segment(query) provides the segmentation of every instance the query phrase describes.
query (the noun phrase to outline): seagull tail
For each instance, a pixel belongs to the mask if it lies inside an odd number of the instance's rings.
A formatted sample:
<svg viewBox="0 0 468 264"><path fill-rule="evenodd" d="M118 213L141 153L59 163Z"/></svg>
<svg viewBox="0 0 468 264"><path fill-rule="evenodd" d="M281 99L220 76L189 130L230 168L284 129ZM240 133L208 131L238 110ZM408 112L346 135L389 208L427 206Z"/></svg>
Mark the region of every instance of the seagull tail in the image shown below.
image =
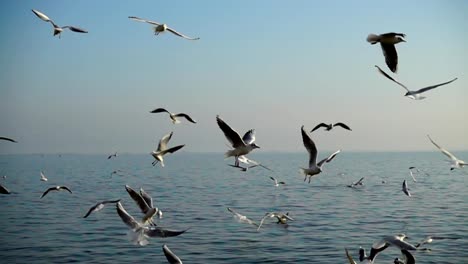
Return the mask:
<svg viewBox="0 0 468 264"><path fill-rule="evenodd" d="M300 168L300 172L303 176L307 176L307 172L305 168Z"/></svg>
<svg viewBox="0 0 468 264"><path fill-rule="evenodd" d="M372 44L377 44L375 43L379 42L380 38L378 35L374 34L369 34L367 38L367 41Z"/></svg>
<svg viewBox="0 0 468 264"><path fill-rule="evenodd" d="M135 245L142 246L146 246L149 242L146 237L144 233L144 229L142 227L141 229L134 231L130 230L128 234L129 237L131 242Z"/></svg>

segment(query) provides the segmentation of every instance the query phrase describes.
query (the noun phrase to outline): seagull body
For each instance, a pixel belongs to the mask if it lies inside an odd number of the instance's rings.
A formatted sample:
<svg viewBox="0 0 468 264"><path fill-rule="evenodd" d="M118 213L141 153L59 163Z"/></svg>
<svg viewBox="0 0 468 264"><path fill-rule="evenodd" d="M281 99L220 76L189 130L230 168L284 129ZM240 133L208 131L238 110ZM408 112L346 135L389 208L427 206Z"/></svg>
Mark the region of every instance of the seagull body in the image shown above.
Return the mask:
<svg viewBox="0 0 468 264"><path fill-rule="evenodd" d="M192 38L180 33L169 27L165 24L160 23L153 21L140 18L133 16L131 16L127 17L135 21L148 23L154 26L153 28L155 36L156 35L158 35L163 32L168 31L172 33L177 36L190 40L198 40L201 38Z"/></svg>
<svg viewBox="0 0 468 264"><path fill-rule="evenodd" d="M403 39L406 35L402 33L396 33L390 32L392 33L380 34L382 35L368 34L367 41L373 45L377 43L380 43L385 59L387 65L391 71L395 73L397 70L398 60L398 56L397 52L395 48L395 44L402 42L407 42Z"/></svg>
<svg viewBox="0 0 468 264"><path fill-rule="evenodd" d="M322 123L319 124L311 130L311 133L316 130L320 128L320 127L324 127L326 131L329 131L333 129L331 128L338 126L350 131L352 131L352 129L347 125L343 123L339 122L338 123L332 124L333 123L328 124Z"/></svg>
<svg viewBox="0 0 468 264"><path fill-rule="evenodd" d="M170 264L183 264L179 257L172 252L167 246L167 245L164 244L162 248L163 248L163 251L166 257L166 258Z"/></svg>
<svg viewBox="0 0 468 264"><path fill-rule="evenodd" d="M48 189L42 194L40 198L42 199L45 196L51 191L56 191L65 190L69 192L69 193L73 193L72 192L68 187L64 186L54 186L56 187L52 187Z"/></svg>
<svg viewBox="0 0 468 264"><path fill-rule="evenodd" d="M359 185L362 186L363 184L364 177L360 178L357 182L352 183L351 185L347 185L348 187L353 188Z"/></svg>
<svg viewBox="0 0 468 264"><path fill-rule="evenodd" d="M282 181L280 182L278 182L276 178L272 177L269 178L274 181L275 185L275 187L277 187L281 184L283 185L286 183Z"/></svg>
<svg viewBox="0 0 468 264"><path fill-rule="evenodd" d="M228 207L227 209L230 213L231 212L238 222L243 223L252 224L250 225L258 226L258 224L253 221L245 216L235 211L231 208Z"/></svg>
<svg viewBox="0 0 468 264"><path fill-rule="evenodd" d="M402 190L407 196L411 197L411 193L409 191L410 189L408 188L406 180L404 180L402 186Z"/></svg>
<svg viewBox="0 0 468 264"><path fill-rule="evenodd" d="M171 119L173 124L177 124L180 123L180 120L176 118L178 117L182 117L184 118L188 121L192 123L196 123L197 122L188 115L184 113L176 113L178 114L172 113L163 108L158 108L153 110L149 113L158 113L165 112L169 114L170 119Z"/></svg>
<svg viewBox="0 0 468 264"><path fill-rule="evenodd" d="M450 158L451 165L451 169L449 170L453 170L456 168L461 168L468 165L465 161L461 160L460 160L448 151L441 147L436 143L433 141L429 135L427 135L430 141L445 155Z"/></svg>
<svg viewBox="0 0 468 264"><path fill-rule="evenodd" d="M239 157L245 155L249 153L253 150L260 147L254 143L255 139L255 130L251 129L245 134L242 139L239 134L234 130L218 116L216 118L218 125L223 132L228 141L232 144L233 149L226 152L225 155L227 157L235 157L235 166L239 166Z"/></svg>
<svg viewBox="0 0 468 264"><path fill-rule="evenodd" d="M98 203L89 209L85 216L82 218L87 218L91 213L100 211L101 210L104 208L105 204L112 203L116 203L120 201L120 198L119 200L115 200L103 201Z"/></svg>
<svg viewBox="0 0 468 264"><path fill-rule="evenodd" d="M277 224L286 224L288 220L294 221L294 219L289 216L289 213L283 214L284 213L273 212L269 212L271 213L266 213L264 217L261 220L259 226L258 225L257 231L259 230L263 223L267 218L272 218L276 217L278 221L277 220Z"/></svg>
<svg viewBox="0 0 468 264"><path fill-rule="evenodd" d="M401 83L397 81L386 73L376 65L375 65L380 73L390 80L396 83L405 89L408 92L404 95L407 97L414 100L421 100L427 98L422 95L422 93L423 93L431 90L441 86L449 84L458 79L459 78L455 78L449 81L426 87L413 91L409 90L406 86Z"/></svg>
<svg viewBox="0 0 468 264"><path fill-rule="evenodd" d="M111 159L113 157L117 157L117 152L116 152L113 154L109 155L107 159Z"/></svg>
<svg viewBox="0 0 468 264"><path fill-rule="evenodd" d="M0 194L9 194L11 193L7 188L0 184Z"/></svg>
<svg viewBox="0 0 468 264"><path fill-rule="evenodd" d="M163 137L159 142L157 150L152 152L151 154L155 159L155 160L152 164L154 167L159 161L162 167L164 167L164 163L163 156L168 153L173 153L185 146L186 145L179 145L171 148L167 148L167 144L171 138L173 134L173 132L171 132Z"/></svg>
<svg viewBox="0 0 468 264"><path fill-rule="evenodd" d="M309 154L309 167L307 168L302 168L301 170L305 177L304 180L305 181L309 175L309 182L310 184L311 177L318 174L322 172L322 168L324 164L329 162L333 160L336 155L342 151L340 150L336 151L326 158L317 163L317 156L318 152L315 144L304 129L304 125L303 127L302 125L301 130L303 142L304 145Z"/></svg>
<svg viewBox="0 0 468 264"><path fill-rule="evenodd" d="M32 9L32 11L37 17L46 22L50 22L52 25L54 29L53 35L55 36L58 35L60 39L61 33L65 30L63 29L68 29L74 32L81 33L87 33L89 32L85 30L74 26L63 26L61 27L56 24L47 16L41 12L36 10Z"/></svg>
<svg viewBox="0 0 468 264"><path fill-rule="evenodd" d="M39 180L44 181L48 181L48 180L42 171L40 173L41 179Z"/></svg>
<svg viewBox="0 0 468 264"><path fill-rule="evenodd" d="M9 141L15 143L17 143L17 141L13 139L5 137L0 137L0 140Z"/></svg>

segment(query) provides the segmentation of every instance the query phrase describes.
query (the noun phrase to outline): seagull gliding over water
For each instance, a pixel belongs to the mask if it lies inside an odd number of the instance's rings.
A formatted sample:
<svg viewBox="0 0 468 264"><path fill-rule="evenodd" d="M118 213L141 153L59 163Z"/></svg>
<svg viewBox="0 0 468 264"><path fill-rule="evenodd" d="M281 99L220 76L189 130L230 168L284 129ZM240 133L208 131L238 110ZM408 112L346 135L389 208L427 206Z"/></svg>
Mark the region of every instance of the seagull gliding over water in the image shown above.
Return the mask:
<svg viewBox="0 0 468 264"><path fill-rule="evenodd" d="M120 201L120 199L116 200L103 201L98 203L89 209L85 216L82 218L87 218L91 213L96 212L97 212L103 209L106 204L111 203L116 203Z"/></svg>
<svg viewBox="0 0 468 264"><path fill-rule="evenodd" d="M151 164L154 166L159 162L160 162L162 167L164 167L164 163L163 156L168 153L173 153L185 146L186 145L179 145L171 148L167 148L167 144L171 138L173 134L173 132L171 132L163 137L159 142L157 150L152 152L151 154L155 159L155 161Z"/></svg>
<svg viewBox="0 0 468 264"><path fill-rule="evenodd" d="M53 36L54 34L54 36L58 35L60 39L61 33L65 30L63 29L68 29L74 32L81 33L87 33L89 32L85 30L74 26L63 26L61 27L57 25L47 16L39 11L32 9L32 11L37 17L46 22L50 22L54 28Z"/></svg>
<svg viewBox="0 0 468 264"><path fill-rule="evenodd" d="M69 192L69 193L73 193L72 192L68 187L64 186L54 186L56 187L52 187L48 189L42 194L40 198L42 199L45 196L51 191L56 191L65 190Z"/></svg>
<svg viewBox="0 0 468 264"><path fill-rule="evenodd" d="M166 31L168 31L180 37L190 40L198 40L201 38L192 38L182 34L169 27L165 24L162 24L157 22L144 19L133 16L129 16L128 18L140 22L150 23L148 24L154 25L153 30L154 30L154 34L157 35Z"/></svg>
<svg viewBox="0 0 468 264"><path fill-rule="evenodd" d="M158 113L165 112L169 114L170 119L171 119L173 124L177 124L181 121L176 118L178 117L182 117L192 123L196 123L197 122L188 115L184 113L179 113L175 114L170 112L163 108L158 108L151 111L149 112L152 113Z"/></svg>
<svg viewBox="0 0 468 264"><path fill-rule="evenodd" d="M453 170L456 168L461 168L468 165L465 161L461 160L460 160L448 151L441 147L436 143L433 141L429 135L427 135L430 141L445 155L450 158L451 165L451 169L449 170Z"/></svg>

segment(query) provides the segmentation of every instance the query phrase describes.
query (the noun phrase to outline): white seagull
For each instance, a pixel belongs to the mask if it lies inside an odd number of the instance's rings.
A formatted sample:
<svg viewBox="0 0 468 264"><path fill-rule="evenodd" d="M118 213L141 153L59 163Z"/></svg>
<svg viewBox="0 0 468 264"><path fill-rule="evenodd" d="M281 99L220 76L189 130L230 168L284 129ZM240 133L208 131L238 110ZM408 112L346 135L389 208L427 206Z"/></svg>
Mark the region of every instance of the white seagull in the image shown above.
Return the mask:
<svg viewBox="0 0 468 264"><path fill-rule="evenodd" d="M44 181L48 181L48 180L44 174L42 170L40 173L41 179L39 180Z"/></svg>
<svg viewBox="0 0 468 264"><path fill-rule="evenodd" d="M52 187L48 189L42 194L40 198L42 199L45 196L51 191L56 191L65 190L69 192L69 193L73 193L72 192L68 187L64 186L54 186L56 187Z"/></svg>
<svg viewBox="0 0 468 264"><path fill-rule="evenodd" d="M450 158L451 165L451 169L449 170L453 170L456 168L461 168L468 165L465 161L461 160L460 160L448 151L441 147L436 143L433 141L429 135L427 135L430 141L444 154L448 157Z"/></svg>
<svg viewBox="0 0 468 264"><path fill-rule="evenodd" d="M353 188L359 185L362 186L363 184L364 177L360 178L357 182L355 182L349 185L347 185L348 187Z"/></svg>
<svg viewBox="0 0 468 264"><path fill-rule="evenodd" d="M168 248L166 244L164 244L162 248L163 248L163 251L166 257L166 258L170 264L183 264L180 258L176 255Z"/></svg>
<svg viewBox="0 0 468 264"><path fill-rule="evenodd" d="M373 45L379 42L381 46L385 59L387 65L391 71L395 73L397 70L398 60L398 56L397 52L395 48L395 44L402 42L407 42L403 39L406 35L402 33L396 33L390 32L392 33L380 34L382 35L368 34L367 41Z"/></svg>
<svg viewBox="0 0 468 264"><path fill-rule="evenodd" d="M271 169L265 166L258 162L248 158L244 155L242 155L238 157L237 161L245 164L250 166L244 167L239 165L233 164L235 165L229 164L228 165L232 167L238 168L242 171L245 172L250 169L255 167L259 166L270 171L272 171ZM251 164L253 165L250 165Z"/></svg>
<svg viewBox="0 0 468 264"><path fill-rule="evenodd" d="M380 68L376 65L375 65L380 73L386 77L399 85L404 88L407 92L404 96L414 100L421 100L427 98L423 96L422 97L422 93L426 92L441 86L449 84L458 79L459 78L455 78L449 81L419 89L414 91L410 91L406 86L401 83L397 81L386 73Z"/></svg>
<svg viewBox="0 0 468 264"><path fill-rule="evenodd" d="M127 192L130 196L135 202L140 209L140 210L143 214L148 215L148 219L147 220L150 224L155 225L152 218L155 214L156 215L160 218L162 217L162 212L156 207L154 207L152 197L149 195L141 188L139 193L132 189L130 186L126 185L125 187ZM151 213L149 212L154 212L155 213Z"/></svg>
<svg viewBox="0 0 468 264"><path fill-rule="evenodd" d="M403 253L403 250L407 251L410 250L418 250L418 248L410 244L404 240L406 236L405 234L398 234L400 235L390 236L384 237L381 241L375 242L372 246L369 256L366 256L364 249L360 248L359 255L360 253L360 261L366 261L363 263L369 263L367 264L373 263L378 254L390 246L398 247Z"/></svg>
<svg viewBox="0 0 468 264"><path fill-rule="evenodd" d="M243 223L252 224L250 225L258 226L258 224L253 221L245 216L239 213L232 209L233 208L228 207L227 210L232 213L234 217L238 222Z"/></svg>
<svg viewBox="0 0 468 264"><path fill-rule="evenodd" d="M274 181L275 185L273 186L278 187L280 184L285 185L285 182L284 181L278 182L276 178L272 177L269 178Z"/></svg>
<svg viewBox="0 0 468 264"><path fill-rule="evenodd" d="M406 180L404 180L402 186L402 190L407 196L411 197L411 193L409 191L410 189L408 188Z"/></svg>
<svg viewBox="0 0 468 264"><path fill-rule="evenodd" d="M81 33L87 33L89 32L85 30L74 26L63 26L61 27L56 24L47 16L43 13L37 10L32 9L32 11L37 17L46 22L50 22L54 28L53 36L54 34L54 36L58 35L60 39L61 33L65 30L63 29L68 29L74 32Z"/></svg>
<svg viewBox="0 0 468 264"><path fill-rule="evenodd" d="M128 18L140 22L150 23L148 24L154 25L153 30L154 30L154 34L157 35L166 31L168 31L180 37L190 40L198 40L201 38L192 38L182 34L169 27L165 24L162 24L157 22L144 19L133 16L129 16Z"/></svg>
<svg viewBox="0 0 468 264"><path fill-rule="evenodd" d="M158 113L165 112L169 114L170 119L171 119L173 124L177 124L181 121L176 118L178 117L182 117L192 123L198 123L188 115L184 113L176 113L178 114L172 113L163 108L158 108L151 111L149 112L152 113Z"/></svg>
<svg viewBox="0 0 468 264"><path fill-rule="evenodd" d="M269 212L271 213L266 213L264 217L262 218L258 227L257 230L258 231L263 224L264 221L268 218L272 218L276 217L278 221L277 220L277 224L286 224L288 220L294 221L294 219L293 218L289 216L289 212L288 212L285 214L277 212Z"/></svg>
<svg viewBox="0 0 468 264"><path fill-rule="evenodd" d="M309 167L307 168L301 168L301 170L305 177L304 180L305 181L309 175L309 182L310 184L311 177L318 174L322 172L322 168L325 162L327 163L333 160L336 155L342 151L338 150L326 158L317 163L317 156L318 152L315 144L304 129L304 125L303 127L302 125L301 130L303 142L304 145L309 154Z"/></svg>
<svg viewBox="0 0 468 264"><path fill-rule="evenodd" d="M97 212L103 209L106 204L111 203L116 203L120 201L120 199L116 200L109 200L100 202L95 205L89 209L85 216L82 218L87 218L91 213L96 212Z"/></svg>
<svg viewBox="0 0 468 264"><path fill-rule="evenodd" d="M154 160L152 164L154 166L159 162L160 162L162 167L164 167L164 163L163 156L168 153L173 153L185 146L186 145L179 145L171 148L167 148L167 145L173 134L173 132L171 132L163 137L159 142L158 147L156 151L152 151L151 155L155 158L155 162Z"/></svg>
<svg viewBox="0 0 468 264"><path fill-rule="evenodd" d="M239 156L245 155L249 153L253 150L260 147L254 143L255 139L255 130L251 129L245 134L243 138L226 123L218 116L216 116L217 123L219 127L222 131L227 139L232 145L233 149L226 152L224 156L229 157L235 156L235 166L239 166Z"/></svg>

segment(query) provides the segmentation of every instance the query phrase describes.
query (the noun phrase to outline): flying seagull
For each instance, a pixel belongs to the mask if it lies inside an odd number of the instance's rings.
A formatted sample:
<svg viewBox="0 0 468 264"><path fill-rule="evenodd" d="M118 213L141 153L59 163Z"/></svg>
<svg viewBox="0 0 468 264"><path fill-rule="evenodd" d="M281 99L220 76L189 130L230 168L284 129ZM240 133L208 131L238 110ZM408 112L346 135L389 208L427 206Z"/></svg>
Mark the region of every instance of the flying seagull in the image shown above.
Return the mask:
<svg viewBox="0 0 468 264"><path fill-rule="evenodd" d="M163 248L163 251L167 259L170 264L183 264L179 257L172 252L167 246L165 243L162 248Z"/></svg>
<svg viewBox="0 0 468 264"><path fill-rule="evenodd" d="M409 191L410 189L408 188L406 180L404 180L402 186L402 190L407 196L411 197L411 193Z"/></svg>
<svg viewBox="0 0 468 264"><path fill-rule="evenodd" d="M159 219L160 218L162 217L162 212L156 207L154 207L152 197L148 194L141 188L139 193L132 189L130 186L126 185L125 187L127 192L130 196L135 202L140 209L143 214L148 215L148 213L151 217L146 220L150 223L150 224L155 225L153 221L151 216L157 215ZM149 213L154 210L154 214Z"/></svg>
<svg viewBox="0 0 468 264"><path fill-rule="evenodd" d="M395 33L391 33L381 34L382 35L369 34L367 38L368 42L373 45L379 42L381 46L385 59L387 65L391 71L395 73L397 70L398 61L398 57L397 52L395 48L395 44L402 42L407 42L403 39L406 35L402 33Z"/></svg>
<svg viewBox="0 0 468 264"><path fill-rule="evenodd" d="M461 160L460 160L448 151L441 147L436 143L433 141L429 135L427 135L430 141L445 155L450 158L451 165L451 169L449 170L453 170L456 168L461 168L468 165L465 161Z"/></svg>
<svg viewBox="0 0 468 264"><path fill-rule="evenodd" d="M233 208L228 207L227 210L232 213L234 217L237 221L241 223L245 223L253 225L258 227L258 224L253 221L245 216L239 213L232 209Z"/></svg>
<svg viewBox="0 0 468 264"><path fill-rule="evenodd" d="M53 36L54 34L54 36L58 35L60 39L61 33L65 30L63 29L68 29L74 32L83 33L87 33L89 32L85 30L74 26L63 26L61 27L56 24L47 16L43 13L39 11L32 9L32 11L37 17L46 22L50 22L54 28Z"/></svg>
<svg viewBox="0 0 468 264"><path fill-rule="evenodd" d="M264 221L268 218L272 218L276 217L278 221L277 220L277 224L286 224L288 220L294 221L294 219L289 216L289 212L285 214L277 212L269 212L271 213L266 213L264 217L262 218L258 227L257 230L258 231L263 224Z"/></svg>
<svg viewBox="0 0 468 264"><path fill-rule="evenodd" d="M44 181L48 181L48 180L42 171L40 173L41 179L39 180Z"/></svg>
<svg viewBox="0 0 468 264"><path fill-rule="evenodd" d="M150 23L148 24L154 25L153 30L154 30L154 34L157 35L166 31L168 31L180 37L190 40L198 40L201 38L192 38L182 34L169 27L165 24L162 24L157 22L139 18L134 16L130 16L127 18L140 22Z"/></svg>
<svg viewBox="0 0 468 264"><path fill-rule="evenodd" d="M17 141L13 139L5 137L0 137L0 140L9 141L15 143L17 143Z"/></svg>
<svg viewBox="0 0 468 264"><path fill-rule="evenodd" d="M103 201L98 203L89 209L85 216L82 218L87 218L91 213L96 212L97 212L103 209L106 204L112 203L116 203L120 201L120 199L118 200L113 200Z"/></svg>
<svg viewBox="0 0 468 264"><path fill-rule="evenodd" d="M318 152L315 144L304 129L304 125L303 127L302 125L301 130L303 142L304 145L309 154L309 167L307 168L301 168L301 170L305 177L304 180L305 181L309 175L309 182L310 184L311 177L318 174L322 172L322 168L325 162L327 163L333 160L336 155L342 151L340 150L339 150L333 153L328 157L324 159L317 163L317 156Z"/></svg>
<svg viewBox="0 0 468 264"><path fill-rule="evenodd" d="M397 81L386 73L379 67L375 65L380 73L392 81L396 83L405 89L407 92L404 96L414 100L421 100L427 98L421 95L423 93L441 86L449 84L458 79L459 78L455 78L449 81L419 89L420 90L411 91L404 85L401 83Z"/></svg>
<svg viewBox="0 0 468 264"><path fill-rule="evenodd" d="M110 159L114 157L117 157L117 152L115 152L115 153L108 156L107 159Z"/></svg>
<svg viewBox="0 0 468 264"><path fill-rule="evenodd" d="M329 131L333 129L331 128L338 126L350 131L352 131L352 129L347 125L343 123L339 122L338 123L332 124L331 123L329 124L321 123L319 124L311 130L311 133L316 130L320 128L320 127L324 127L326 131Z"/></svg>
<svg viewBox="0 0 468 264"><path fill-rule="evenodd" d="M69 193L73 193L72 192L68 187L64 186L54 186L56 187L52 187L48 189L42 194L40 198L42 199L45 196L51 191L56 191L65 190L69 192Z"/></svg>
<svg viewBox="0 0 468 264"><path fill-rule="evenodd" d="M278 187L281 183L283 185L286 183L284 181L278 182L276 178L272 177L269 178L274 181L275 185L275 187Z"/></svg>
<svg viewBox="0 0 468 264"><path fill-rule="evenodd" d="M366 256L364 248L360 248L359 252L360 256L359 259L361 262L366 261L363 263L369 263L367 264L373 263L378 254L390 246L396 247L403 251L414 250L419 249L403 240L407 236L404 234L398 234L400 235L390 236L384 237L381 241L375 242L372 246L369 256Z"/></svg>
<svg viewBox="0 0 468 264"><path fill-rule="evenodd" d="M11 193L7 188L0 184L0 194L9 194Z"/></svg>
<svg viewBox="0 0 468 264"><path fill-rule="evenodd" d="M403 249L401 251L404 256L405 261L403 261L398 258L397 257L394 261L394 264L414 264L416 263L415 259L411 253L407 250Z"/></svg>
<svg viewBox="0 0 468 264"><path fill-rule="evenodd" d="M154 160L152 164L154 166L159 162L160 162L162 167L164 167L164 165L163 156L168 153L173 153L185 146L186 145L179 145L171 148L167 148L167 145L173 134L173 132L172 132L162 137L164 138L162 138L159 142L158 147L156 151L152 151L151 155L155 158L155 162Z"/></svg>
<svg viewBox="0 0 468 264"><path fill-rule="evenodd" d="M235 166L239 166L239 156L245 155L249 153L253 150L260 147L254 143L255 139L255 130L251 129L245 134L242 139L239 134L234 130L218 116L216 116L217 124L224 134L226 138L231 144L233 148L225 153L225 156L228 157L235 156Z"/></svg>
<svg viewBox="0 0 468 264"><path fill-rule="evenodd" d="M178 117L182 117L192 123L198 123L188 115L184 113L176 113L178 114L172 113L163 108L158 108L151 111L149 112L152 113L160 113L165 112L169 114L170 119L171 119L173 124L177 124L180 123L180 120L176 118Z"/></svg>
<svg viewBox="0 0 468 264"><path fill-rule="evenodd" d="M353 188L359 185L362 186L363 184L364 177L360 178L357 182L355 182L349 185L347 185L348 187Z"/></svg>
<svg viewBox="0 0 468 264"><path fill-rule="evenodd" d="M239 164L238 165L234 164L235 165L229 164L228 165L232 167L238 168L242 171L245 172L250 169L255 167L259 166L270 171L272 171L271 169L267 167L256 161L252 160L248 158L244 155L242 155L237 158L238 162L243 163L251 166L244 167ZM249 165L252 164L254 165Z"/></svg>

